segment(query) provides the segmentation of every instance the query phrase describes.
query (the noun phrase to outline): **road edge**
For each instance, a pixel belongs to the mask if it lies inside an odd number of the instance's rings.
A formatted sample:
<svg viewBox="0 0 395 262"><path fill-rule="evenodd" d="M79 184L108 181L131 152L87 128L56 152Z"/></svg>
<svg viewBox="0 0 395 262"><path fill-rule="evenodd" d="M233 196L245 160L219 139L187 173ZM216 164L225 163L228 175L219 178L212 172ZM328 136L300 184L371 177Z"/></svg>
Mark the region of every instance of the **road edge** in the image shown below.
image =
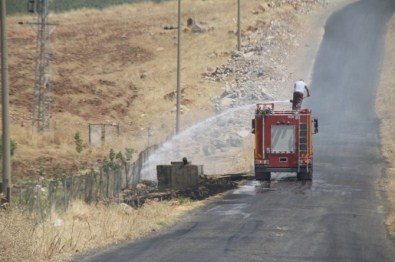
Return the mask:
<svg viewBox="0 0 395 262"><path fill-rule="evenodd" d="M379 129L380 135L381 153L384 158L386 165L382 171L382 175L379 180L377 189L380 194L388 202L388 210L386 214L385 223L389 233L395 242L395 163L394 165L395 157L395 136L393 135L395 132L395 127L393 123L395 122L395 107L392 102L395 98L395 79L393 76L395 72L395 47L392 40L395 38L395 15L393 15L387 25L387 33L385 39L385 49L382 64L382 70L379 79L379 86L378 84L375 104L377 116L380 121L380 125Z"/></svg>

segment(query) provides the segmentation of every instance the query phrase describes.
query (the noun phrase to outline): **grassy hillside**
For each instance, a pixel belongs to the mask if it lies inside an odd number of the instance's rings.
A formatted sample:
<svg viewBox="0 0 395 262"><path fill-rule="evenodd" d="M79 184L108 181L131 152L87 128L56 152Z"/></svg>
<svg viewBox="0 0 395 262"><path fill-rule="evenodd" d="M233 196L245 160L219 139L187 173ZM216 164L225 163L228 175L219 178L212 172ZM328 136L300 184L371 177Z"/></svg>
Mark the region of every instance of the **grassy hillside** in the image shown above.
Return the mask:
<svg viewBox="0 0 395 262"><path fill-rule="evenodd" d="M83 8L91 8L102 9L111 6L123 4L128 3L149 2L153 2L158 3L166 1L167 0L74 0L70 1L64 0L48 0L50 4L50 11L59 13L60 12L64 12L72 10L77 10ZM6 1L7 9L8 14L22 14L28 12L28 6L34 5L36 3L44 0L14 0L10 1ZM30 4L27 4L31 2L29 1L34 1Z"/></svg>
<svg viewBox="0 0 395 262"><path fill-rule="evenodd" d="M11 136L18 146L12 161L13 180L42 177L51 177L54 173L65 172L72 173L99 164L112 148L123 151L127 147L139 151L150 144L161 142L174 133L175 125L176 56L177 30L164 30L165 26L177 24L177 1L167 1L160 3L148 2L112 7L101 10L89 9L50 15L50 20L59 23L51 36L51 47L53 54L51 66L54 95L51 129L45 134L36 134L32 128L33 88L35 68L36 42L35 28L17 23L21 21L35 21L35 16L9 16L9 37ZM236 50L236 6L237 2L207 0L203 1L184 0L182 19L182 60L181 81L183 113L181 119L181 130L214 114L213 97L220 94L223 83L206 80L201 74L213 72L217 66L226 63L232 50ZM104 147L94 148L88 145L88 123L120 124L121 133L119 139ZM242 2L243 38L247 38L255 29L257 25L267 24L271 17L258 7L266 2L259 0L251 0ZM185 23L189 17L199 22L207 29L205 33L197 34L189 31ZM74 138L75 132L80 132L85 148L80 154L76 152Z"/></svg>
<svg viewBox="0 0 395 262"><path fill-rule="evenodd" d="M51 81L53 88L53 98L51 128L43 134L37 134L32 127L32 113L34 97L36 42L36 28L18 22L36 21L34 15L10 16L8 23L11 137L18 145L12 160L12 170L13 184L23 179L51 178L55 174L72 174L100 166L112 148L117 152L132 148L138 153L149 145L161 143L174 134L175 128L177 30L164 29L177 25L177 0L160 2L144 2L110 7L102 10L87 9L51 14L48 21L58 23L51 36ZM183 130L215 114L214 98L220 96L226 83L235 83L235 74L229 73L223 82L210 80L205 77L216 71L217 67L228 62L237 45L237 1L213 0L182 0L181 100L182 110L180 128ZM291 17L302 3L277 3L267 0L241 1L242 45L246 46L259 28L275 27L273 20ZM120 137L101 147L89 146L89 124L114 124L120 124ZM193 33L186 23L191 17L206 29L203 33ZM77 152L74 137L78 132L81 136L82 152Z"/></svg>

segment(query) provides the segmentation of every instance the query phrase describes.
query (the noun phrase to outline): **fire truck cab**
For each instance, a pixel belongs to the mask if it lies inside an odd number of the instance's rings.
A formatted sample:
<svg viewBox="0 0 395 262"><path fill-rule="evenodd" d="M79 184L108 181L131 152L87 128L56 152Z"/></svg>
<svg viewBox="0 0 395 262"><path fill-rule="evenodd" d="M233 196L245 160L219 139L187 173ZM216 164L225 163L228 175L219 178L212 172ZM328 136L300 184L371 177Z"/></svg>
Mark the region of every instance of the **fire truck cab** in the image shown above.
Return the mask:
<svg viewBox="0 0 395 262"><path fill-rule="evenodd" d="M298 180L312 180L313 170L313 150L312 135L318 133L318 119L313 118L311 110L307 108L303 108L299 110L284 110L278 111L274 110L274 102L260 103L256 105L255 117L252 121L252 132L255 136L255 148L254 152L255 168L255 178L258 180L271 180L271 172L296 172Z"/></svg>

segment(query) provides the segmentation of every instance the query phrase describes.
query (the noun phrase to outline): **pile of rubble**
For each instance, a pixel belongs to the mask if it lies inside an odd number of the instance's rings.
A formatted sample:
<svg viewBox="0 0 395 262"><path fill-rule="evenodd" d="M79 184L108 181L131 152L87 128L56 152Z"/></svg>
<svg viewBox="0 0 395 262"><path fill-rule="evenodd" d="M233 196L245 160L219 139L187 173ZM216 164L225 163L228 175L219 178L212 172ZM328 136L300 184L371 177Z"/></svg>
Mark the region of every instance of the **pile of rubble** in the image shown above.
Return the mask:
<svg viewBox="0 0 395 262"><path fill-rule="evenodd" d="M247 36L249 44L243 47L242 51L233 51L227 64L219 66L212 72L205 74L204 77L213 81L221 81L225 83L222 94L220 96L213 98L218 113L228 109L261 101L277 99L287 99L283 93L292 93L290 83L297 79L289 79L289 73L286 67L286 62L292 49L298 46L298 31L300 27L298 23L298 15L310 12L322 4L322 1L314 0L283 0L268 3L260 6L256 13L262 16L262 20L258 20L256 27L250 29L251 31ZM272 12L272 20L266 21L268 12ZM278 7L284 7L284 5L289 5L290 9Z"/></svg>

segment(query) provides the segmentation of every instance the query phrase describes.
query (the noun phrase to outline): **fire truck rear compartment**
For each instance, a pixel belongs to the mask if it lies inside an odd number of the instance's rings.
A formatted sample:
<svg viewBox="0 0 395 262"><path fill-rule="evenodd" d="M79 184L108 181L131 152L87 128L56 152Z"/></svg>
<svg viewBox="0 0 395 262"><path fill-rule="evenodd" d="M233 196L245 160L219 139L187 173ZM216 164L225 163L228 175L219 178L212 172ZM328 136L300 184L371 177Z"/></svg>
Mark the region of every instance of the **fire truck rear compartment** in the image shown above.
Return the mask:
<svg viewBox="0 0 395 262"><path fill-rule="evenodd" d="M271 172L279 172L296 173L297 180L311 180L313 172L313 163L312 134L318 132L318 120L312 118L311 109L303 109L297 112L293 111L274 111L274 104L258 104L255 118L253 121L253 132L255 136L255 178L258 180L271 180Z"/></svg>

